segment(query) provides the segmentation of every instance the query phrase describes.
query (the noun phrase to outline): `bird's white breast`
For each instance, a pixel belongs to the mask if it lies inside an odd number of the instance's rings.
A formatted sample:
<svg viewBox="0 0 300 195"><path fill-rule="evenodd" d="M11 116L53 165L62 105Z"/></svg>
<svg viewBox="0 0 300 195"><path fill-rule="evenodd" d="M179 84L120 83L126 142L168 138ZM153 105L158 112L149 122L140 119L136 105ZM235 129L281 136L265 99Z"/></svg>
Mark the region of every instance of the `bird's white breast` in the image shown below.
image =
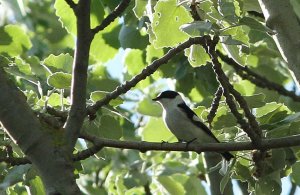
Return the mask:
<svg viewBox="0 0 300 195"><path fill-rule="evenodd" d="M170 130L179 140L190 141L196 138L196 142L215 142L215 140L208 135L207 135L205 131L201 129L190 121L190 120L184 112L178 107L174 107L173 109L168 109L163 111L163 115L164 119L166 125Z"/></svg>

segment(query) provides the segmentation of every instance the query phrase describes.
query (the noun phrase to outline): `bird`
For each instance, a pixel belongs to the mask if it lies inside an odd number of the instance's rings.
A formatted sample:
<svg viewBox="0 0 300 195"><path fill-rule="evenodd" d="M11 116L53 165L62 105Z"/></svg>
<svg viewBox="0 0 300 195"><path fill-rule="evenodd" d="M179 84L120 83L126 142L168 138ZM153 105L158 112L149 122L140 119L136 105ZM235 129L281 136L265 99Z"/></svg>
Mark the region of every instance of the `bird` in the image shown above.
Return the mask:
<svg viewBox="0 0 300 195"><path fill-rule="evenodd" d="M158 102L162 106L163 110L163 119L165 124L168 128L175 136L179 142L184 142L189 143L194 141L198 143L221 143L214 135L211 131L201 120L187 105L179 93L175 91L167 90L160 93L157 97L151 100ZM223 152L219 154L221 154L225 160L230 161L234 157L231 153L227 152Z"/></svg>

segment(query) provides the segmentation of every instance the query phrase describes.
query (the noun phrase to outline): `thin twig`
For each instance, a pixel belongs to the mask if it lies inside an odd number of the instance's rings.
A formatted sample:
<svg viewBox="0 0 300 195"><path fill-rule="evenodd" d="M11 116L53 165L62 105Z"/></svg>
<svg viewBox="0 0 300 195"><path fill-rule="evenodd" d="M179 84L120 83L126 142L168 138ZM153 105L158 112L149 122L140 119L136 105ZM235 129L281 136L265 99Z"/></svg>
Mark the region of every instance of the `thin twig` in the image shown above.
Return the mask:
<svg viewBox="0 0 300 195"><path fill-rule="evenodd" d="M65 0L66 4L67 3L74 11L77 5L73 0Z"/></svg>
<svg viewBox="0 0 300 195"><path fill-rule="evenodd" d="M223 91L222 87L219 87L216 92L214 97L213 102L212 102L210 111L207 117L207 121L210 126L211 126L211 124L213 120L216 115L217 110L219 106L220 101L223 93Z"/></svg>
<svg viewBox="0 0 300 195"><path fill-rule="evenodd" d="M199 37L191 38L187 41L170 50L162 57L152 62L153 63L147 66L147 67L143 69L141 73L137 75L129 81L127 81L123 84L119 86L113 91L105 96L102 100L98 101L93 105L88 107L88 115L92 116L95 115L96 111L102 107L104 105L108 104L110 101L127 92L139 82L152 74L162 65L168 62L169 60L180 52L194 44L199 44L204 45L206 41L206 39L209 39L209 36L202 36L204 37Z"/></svg>
<svg viewBox="0 0 300 195"><path fill-rule="evenodd" d="M269 89L270 90L274 90L278 92L279 94L290 97L291 98L295 101L300 102L300 96L296 95L293 91L289 91L287 90L282 86L274 82L270 81L264 77L256 73L252 70L247 67L248 66L243 66L234 61L234 60L223 54L219 51L218 50L216 51L221 60L225 62L229 65L233 67L240 76L244 79L246 79L250 81L256 85L260 87Z"/></svg>
<svg viewBox="0 0 300 195"><path fill-rule="evenodd" d="M75 143L78 138L81 127L86 116L86 93L87 77L87 73L89 58L89 53L92 40L93 37L90 28L90 6L91 0L79 0L77 7L76 13L77 35L76 43L75 56L73 64L72 76L71 93L71 105L68 117L66 122L64 126L65 128L65 137L66 141L67 151L73 151Z"/></svg>
<svg viewBox="0 0 300 195"><path fill-rule="evenodd" d="M198 10L197 6L200 4L194 0L192 0L190 7L191 11L190 12L192 16L195 21L202 21L202 20L198 13L197 8Z"/></svg>
<svg viewBox="0 0 300 195"><path fill-rule="evenodd" d="M122 0L120 4L103 20L102 23L93 29L92 30L93 34L95 34L107 27L107 26L123 13L128 6L129 6L130 0Z"/></svg>
<svg viewBox="0 0 300 195"><path fill-rule="evenodd" d="M243 129L248 135L252 141L255 145L259 145L261 140L260 138L260 134L256 133L257 132L261 132L260 128L259 127L255 118L250 111L245 100L243 98L233 87L230 83L228 78L225 74L222 69L221 63L219 62L217 54L215 50L216 44L217 44L219 39L215 35L214 39L207 42L207 50L212 60L214 70L217 76L218 81L219 81L223 88L224 96L226 97L226 101L230 109ZM235 96L234 97L239 103L249 121L249 125L247 122L243 117L237 110L236 106L231 95L231 94Z"/></svg>
<svg viewBox="0 0 300 195"><path fill-rule="evenodd" d="M4 162L12 166L14 166L26 164L30 164L31 162L26 158L9 157L2 157L1 159L0 157L0 162Z"/></svg>

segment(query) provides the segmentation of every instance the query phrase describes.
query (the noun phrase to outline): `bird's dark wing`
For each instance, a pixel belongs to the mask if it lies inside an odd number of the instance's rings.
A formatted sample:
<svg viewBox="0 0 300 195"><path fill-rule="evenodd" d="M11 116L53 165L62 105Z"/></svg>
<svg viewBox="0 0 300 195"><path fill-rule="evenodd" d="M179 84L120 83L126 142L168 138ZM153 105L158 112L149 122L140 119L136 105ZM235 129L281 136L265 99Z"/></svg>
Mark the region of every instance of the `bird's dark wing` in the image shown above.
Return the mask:
<svg viewBox="0 0 300 195"><path fill-rule="evenodd" d="M177 105L187 116L193 123L193 124L202 129L209 135L214 138L217 142L219 142L217 138L215 137L211 131L205 124L201 122L197 115L184 103L182 103Z"/></svg>

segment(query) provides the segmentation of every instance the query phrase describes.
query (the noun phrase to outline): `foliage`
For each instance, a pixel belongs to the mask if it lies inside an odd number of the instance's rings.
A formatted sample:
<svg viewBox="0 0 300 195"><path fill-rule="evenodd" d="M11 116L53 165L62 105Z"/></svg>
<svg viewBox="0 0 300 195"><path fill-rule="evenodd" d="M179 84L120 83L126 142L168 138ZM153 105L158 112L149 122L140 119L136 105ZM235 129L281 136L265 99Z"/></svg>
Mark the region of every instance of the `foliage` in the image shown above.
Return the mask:
<svg viewBox="0 0 300 195"><path fill-rule="evenodd" d="M168 49L173 48L192 37L207 35L218 35L221 39L217 49L264 77L289 89L293 89L294 85L287 67L270 35L271 31L264 23L257 0L210 0L197 2L196 9L202 21L194 21L190 11L191 2L171 0L157 1L136 0L131 2L124 14L102 31L96 35L92 43L89 59L87 92L86 97L88 105L92 105L114 89L124 81L133 77L149 64L167 53ZM63 0L49 1L6 1L0 4L0 12L5 19L1 21L0 34L0 64L14 82L27 98L27 102L34 111L45 113L48 106L63 111L70 109L70 90L72 74L72 66L76 37L76 19L71 7ZM114 100L97 112L96 120L85 120L82 130L95 136L120 140L160 141L175 142L175 138L166 128L161 119L161 108L150 100L157 94L167 88L181 92L200 117L206 121L214 95L219 85L213 70L210 56L201 45L193 45L161 67L152 75L139 83L129 92ZM111 148L104 148L92 157L76 163L76 172L82 191L87 194L143 194L149 189L156 194L206 194L200 178L207 172L202 157L192 152L162 152L148 151L144 153L132 150L122 150ZM260 87L244 79L228 64L224 61L222 67L236 90L244 97L260 125L266 138L277 138L300 133L300 105L289 97L281 95L277 92ZM265 171L259 178L254 178L256 171L250 151L239 151L234 153L237 157L235 164L226 174L226 184L229 178L248 182L248 191L257 194L279 194L282 190L281 177L290 176L293 183L300 185L299 147L269 150ZM32 165L24 165L12 167L8 164L0 163L0 189L9 194L20 194L24 193L39 194L45 193L41 180ZM249 140L245 133L237 123L223 97L211 125L214 134L223 142ZM91 19L91 28L98 26L118 3L118 1L92 0ZM25 156L4 131L0 131L0 159L10 155L21 157ZM88 148L92 144L85 140L79 140L76 145L76 152ZM6 148L12 148L13 153L9 154Z"/></svg>

